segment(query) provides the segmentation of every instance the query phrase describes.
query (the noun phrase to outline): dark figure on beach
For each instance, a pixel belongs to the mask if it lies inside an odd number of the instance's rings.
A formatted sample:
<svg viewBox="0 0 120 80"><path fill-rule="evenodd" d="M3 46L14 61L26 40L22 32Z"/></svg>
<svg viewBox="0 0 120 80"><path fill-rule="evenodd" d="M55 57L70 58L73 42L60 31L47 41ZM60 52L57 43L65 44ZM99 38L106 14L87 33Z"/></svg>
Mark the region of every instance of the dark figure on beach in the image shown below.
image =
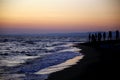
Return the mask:
<svg viewBox="0 0 120 80"><path fill-rule="evenodd" d="M92 34L92 42L96 42L96 39L94 34Z"/></svg>
<svg viewBox="0 0 120 80"><path fill-rule="evenodd" d="M95 35L96 41L98 37L96 32Z"/></svg>
<svg viewBox="0 0 120 80"><path fill-rule="evenodd" d="M117 29L116 34L116 40L119 40L119 31Z"/></svg>
<svg viewBox="0 0 120 80"><path fill-rule="evenodd" d="M104 31L103 35L103 39L105 42L106 38L106 33Z"/></svg>
<svg viewBox="0 0 120 80"><path fill-rule="evenodd" d="M88 38L89 36L89 42L91 42L91 34L89 34Z"/></svg>
<svg viewBox="0 0 120 80"><path fill-rule="evenodd" d="M109 31L108 36L108 40L112 40L112 31Z"/></svg>
<svg viewBox="0 0 120 80"><path fill-rule="evenodd" d="M102 36L101 33L98 33L98 41L101 41Z"/></svg>

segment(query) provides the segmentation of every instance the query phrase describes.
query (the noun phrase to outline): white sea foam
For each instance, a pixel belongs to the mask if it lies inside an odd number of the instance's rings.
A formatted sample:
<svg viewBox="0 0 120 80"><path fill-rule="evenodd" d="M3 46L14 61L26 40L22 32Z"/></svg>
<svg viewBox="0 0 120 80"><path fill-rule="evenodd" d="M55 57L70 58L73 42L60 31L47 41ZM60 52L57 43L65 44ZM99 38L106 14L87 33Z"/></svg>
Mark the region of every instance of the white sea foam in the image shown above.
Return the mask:
<svg viewBox="0 0 120 80"><path fill-rule="evenodd" d="M27 62L25 61L29 59L34 59L39 57L41 56L17 56L13 57L10 57L3 60L0 60L2 66L16 66L22 63L23 63Z"/></svg>
<svg viewBox="0 0 120 80"><path fill-rule="evenodd" d="M56 48L54 47L46 47L47 50L54 50Z"/></svg>
<svg viewBox="0 0 120 80"><path fill-rule="evenodd" d="M51 73L59 71L69 67L72 65L75 65L78 61L84 57L83 55L79 56L78 56L72 59L66 61L66 62L56 65L48 67L37 72L34 73L36 74L51 74Z"/></svg>
<svg viewBox="0 0 120 80"><path fill-rule="evenodd" d="M55 46L56 47L71 47L75 44L72 43L68 43L66 44Z"/></svg>
<svg viewBox="0 0 120 80"><path fill-rule="evenodd" d="M80 49L73 47L72 48L59 51L57 52L78 52L82 49Z"/></svg>
<svg viewBox="0 0 120 80"><path fill-rule="evenodd" d="M0 75L3 77L0 77L0 80L21 80L21 77L25 77L25 74L11 74L7 75L9 74ZM7 77L6 78L6 76L7 76Z"/></svg>

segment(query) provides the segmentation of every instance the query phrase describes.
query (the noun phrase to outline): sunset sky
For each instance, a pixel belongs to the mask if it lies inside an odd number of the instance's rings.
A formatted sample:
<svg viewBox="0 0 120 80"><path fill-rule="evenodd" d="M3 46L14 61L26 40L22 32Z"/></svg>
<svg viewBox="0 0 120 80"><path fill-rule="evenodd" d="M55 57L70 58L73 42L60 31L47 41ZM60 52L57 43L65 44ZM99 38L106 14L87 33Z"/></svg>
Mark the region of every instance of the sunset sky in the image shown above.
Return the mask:
<svg viewBox="0 0 120 80"><path fill-rule="evenodd" d="M107 30L120 29L120 0L0 0L0 24L3 29L18 29L34 31L36 30L46 32L73 32L100 31Z"/></svg>

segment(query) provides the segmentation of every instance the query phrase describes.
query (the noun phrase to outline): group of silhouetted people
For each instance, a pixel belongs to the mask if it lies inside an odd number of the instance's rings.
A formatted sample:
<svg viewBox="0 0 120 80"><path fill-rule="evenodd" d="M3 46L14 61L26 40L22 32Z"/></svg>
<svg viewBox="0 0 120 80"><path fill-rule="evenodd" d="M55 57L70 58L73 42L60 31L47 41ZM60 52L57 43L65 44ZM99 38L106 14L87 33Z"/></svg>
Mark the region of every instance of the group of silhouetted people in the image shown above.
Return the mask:
<svg viewBox="0 0 120 80"><path fill-rule="evenodd" d="M106 32L101 32L103 33L100 32L92 34L90 32L88 39L89 37L89 42L94 42L99 41L97 42L108 40L113 40L111 39L115 38L115 40L119 40L120 39L119 32L117 29L115 32L115 37L113 37L112 31Z"/></svg>

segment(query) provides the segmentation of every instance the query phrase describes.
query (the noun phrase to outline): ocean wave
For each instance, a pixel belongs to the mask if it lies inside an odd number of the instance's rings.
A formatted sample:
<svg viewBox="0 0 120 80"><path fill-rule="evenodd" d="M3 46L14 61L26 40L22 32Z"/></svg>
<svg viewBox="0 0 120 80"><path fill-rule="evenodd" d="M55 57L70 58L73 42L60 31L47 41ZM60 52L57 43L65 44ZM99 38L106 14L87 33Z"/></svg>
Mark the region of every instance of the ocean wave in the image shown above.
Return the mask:
<svg viewBox="0 0 120 80"><path fill-rule="evenodd" d="M72 46L76 43L78 42L78 37L77 39L70 37L63 38L63 39L59 37L23 37L24 36L20 37L13 36L11 37L9 36L1 38L0 43L0 75L1 73L0 79L10 79L17 80L15 79L22 80L28 79L29 80L34 79L43 80L47 78L48 74L50 74L57 71L62 70L71 66L72 65L76 64L77 61L83 57L79 52L81 50ZM74 42L71 41L75 40L74 41ZM6 76L8 77L5 77Z"/></svg>

